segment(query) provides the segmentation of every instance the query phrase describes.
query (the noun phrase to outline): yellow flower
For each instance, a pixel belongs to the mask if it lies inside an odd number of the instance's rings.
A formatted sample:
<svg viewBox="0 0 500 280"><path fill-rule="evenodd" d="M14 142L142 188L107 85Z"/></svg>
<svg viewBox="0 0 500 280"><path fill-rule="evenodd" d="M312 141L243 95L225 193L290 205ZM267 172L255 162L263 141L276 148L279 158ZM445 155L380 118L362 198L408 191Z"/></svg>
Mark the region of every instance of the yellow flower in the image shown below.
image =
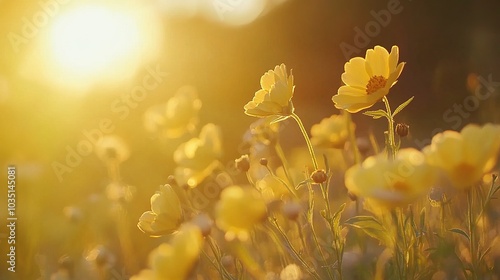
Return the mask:
<svg viewBox="0 0 500 280"><path fill-rule="evenodd" d="M396 82L403 69L405 63L398 63L399 57L399 50L397 46L393 46L390 55L386 49L380 46L375 46L375 48L367 50L365 58L359 57L352 58L344 67L345 71L341 77L345 85L340 87L337 94L332 97L334 103L336 108L347 110L348 112L355 113L370 107L389 93L390 89Z"/></svg>
<svg viewBox="0 0 500 280"><path fill-rule="evenodd" d="M244 106L245 114L256 117L281 116L289 116L294 110L291 100L294 91L293 76L290 71L290 75L287 74L285 64L280 65L275 67L274 70L270 70L263 75L260 81L261 89L256 92L254 98Z"/></svg>
<svg viewBox="0 0 500 280"><path fill-rule="evenodd" d="M211 174L216 167L220 165L218 158L221 158L222 152L221 133L219 127L213 124L206 124L202 129L198 138L193 138L179 146L174 153L174 161L178 166L175 171L176 179L181 185L186 184L191 187L195 187L202 181Z"/></svg>
<svg viewBox="0 0 500 280"><path fill-rule="evenodd" d="M168 100L166 104L163 104L152 107L147 110L144 115L144 124L147 131L153 133L157 133L168 138L177 138L183 135L187 132L193 131L198 121L198 113L201 107L201 102L198 98L195 87L190 86L184 86L179 89L173 97Z"/></svg>
<svg viewBox="0 0 500 280"><path fill-rule="evenodd" d="M461 132L451 131L446 131L434 136L430 145L424 148L424 152L427 156L430 163L442 169L452 183L456 188L463 189L469 188L480 181L485 173L491 171L495 164L500 150L500 125L487 124L481 127L477 125L470 124L463 128Z"/></svg>
<svg viewBox="0 0 500 280"><path fill-rule="evenodd" d="M346 174L345 183L348 190L353 194L359 197L364 197L379 205L391 208L400 206L404 206L419 197L425 195L435 182L436 176L435 168L431 167L426 161L424 155L420 151L410 148L399 150L394 160L390 160L384 155L373 156L368 158L360 165L354 166L347 170Z"/></svg>
<svg viewBox="0 0 500 280"><path fill-rule="evenodd" d="M141 231L154 236L169 234L177 230L183 220L180 200L170 185L167 184L160 187L160 191L156 192L151 198L151 210L143 213L139 220L138 226Z"/></svg>
<svg viewBox="0 0 500 280"><path fill-rule="evenodd" d="M217 204L215 210L216 222L217 226L226 232L226 239L231 240L235 238L242 240L247 240L249 236L248 231L252 229L254 225L260 223L266 216L266 205L260 194L257 190L250 188L243 188L239 186L229 186L222 191L220 199Z"/></svg>
<svg viewBox="0 0 500 280"><path fill-rule="evenodd" d="M169 243L162 244L150 253L149 259L150 269L141 271L139 275L132 277L131 280L184 280L186 279L196 263L203 246L203 237L201 231L197 226L190 224L185 224Z"/></svg>
<svg viewBox="0 0 500 280"><path fill-rule="evenodd" d="M312 144L318 147L333 148L343 148L346 141L347 141L349 133L348 120L347 116L343 115L333 115L328 118L325 118L318 124L313 125L311 129L311 140ZM350 122L351 127L350 129L354 130L356 124Z"/></svg>

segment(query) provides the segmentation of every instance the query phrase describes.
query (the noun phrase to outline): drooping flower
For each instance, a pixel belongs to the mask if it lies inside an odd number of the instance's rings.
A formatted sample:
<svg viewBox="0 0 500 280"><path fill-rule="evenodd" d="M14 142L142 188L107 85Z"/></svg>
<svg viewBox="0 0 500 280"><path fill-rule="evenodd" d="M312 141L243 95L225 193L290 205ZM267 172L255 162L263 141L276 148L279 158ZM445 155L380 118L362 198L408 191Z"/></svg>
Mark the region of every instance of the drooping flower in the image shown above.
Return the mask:
<svg viewBox="0 0 500 280"><path fill-rule="evenodd" d="M430 145L423 150L431 164L440 168L447 176L454 187L461 189L466 189L471 187L482 179L483 175L492 170L496 163L500 150L500 125L487 124L483 126L469 124L462 129L460 133L455 131L445 131L434 136Z"/></svg>
<svg viewBox="0 0 500 280"><path fill-rule="evenodd" d="M318 147L331 148L343 148L348 138L349 134L349 129L353 130L355 129L355 124L351 122L348 122L348 119L346 115L332 115L331 117L325 118L318 124L313 125L311 129L311 140L312 144ZM352 126L349 128L348 123Z"/></svg>
<svg viewBox="0 0 500 280"><path fill-rule="evenodd" d="M288 75L284 64L275 67L274 70L270 70L263 75L260 80L261 89L256 92L254 98L244 106L245 114L256 117L281 116L289 116L294 110L291 100L293 96L294 87L292 74Z"/></svg>
<svg viewBox="0 0 500 280"><path fill-rule="evenodd" d="M175 171L176 178L181 185L186 184L191 187L195 187L202 181L211 174L216 167L220 165L218 160L222 154L221 132L218 126L209 123L202 128L198 138L193 138L179 146L174 153L174 161L178 166Z"/></svg>
<svg viewBox="0 0 500 280"><path fill-rule="evenodd" d="M131 280L182 280L186 279L196 263L203 246L203 237L201 231L197 226L190 224L184 224L169 243L163 243L149 254L149 263L150 269L143 270L137 275L132 277Z"/></svg>
<svg viewBox="0 0 500 280"><path fill-rule="evenodd" d="M139 219L138 227L142 231L148 234L155 236L169 234L177 230L183 220L181 204L179 199L172 187L167 184L160 186L160 191L157 191L151 198L151 211L144 212Z"/></svg>
<svg viewBox="0 0 500 280"><path fill-rule="evenodd" d="M394 160L390 160L384 155L373 156L366 159L362 164L354 166L347 170L345 181L346 186L350 193L358 197L363 197L370 200L379 205L389 208L407 205L419 197L425 195L435 182L436 176L435 169L427 163L424 155L419 151L412 148L399 150Z"/></svg>
<svg viewBox="0 0 500 280"><path fill-rule="evenodd" d="M243 187L233 185L226 188L221 192L220 200L218 202L215 209L216 223L218 227L226 232L225 236L227 240L232 240L236 238L243 240L247 240L249 236L249 232L254 226L262 221L266 216L266 205L260 194L257 190L250 188L241 188Z"/></svg>
<svg viewBox="0 0 500 280"><path fill-rule="evenodd" d="M393 46L390 53L384 48L380 46L375 46L376 48L367 50L365 58L359 57L353 58L343 66L345 71L341 77L345 85L340 87L337 94L331 98L334 103L336 108L347 110L348 112L355 113L370 107L389 93L390 88L395 84L404 67L404 62L398 64L399 56L399 50L397 46Z"/></svg>
<svg viewBox="0 0 500 280"><path fill-rule="evenodd" d="M175 95L164 104L153 106L146 111L144 115L144 124L147 131L153 133L157 133L167 138L177 138L188 132L193 131L198 121L198 113L201 107L201 102L197 95L195 87L189 86L183 86L177 91Z"/></svg>

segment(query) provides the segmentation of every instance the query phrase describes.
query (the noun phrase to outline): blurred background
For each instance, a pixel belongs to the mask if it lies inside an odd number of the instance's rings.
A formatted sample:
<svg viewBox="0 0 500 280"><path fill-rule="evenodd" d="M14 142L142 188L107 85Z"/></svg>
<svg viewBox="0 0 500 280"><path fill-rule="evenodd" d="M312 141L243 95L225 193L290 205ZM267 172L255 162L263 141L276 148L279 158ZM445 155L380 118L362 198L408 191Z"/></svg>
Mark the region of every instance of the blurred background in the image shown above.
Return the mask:
<svg viewBox="0 0 500 280"><path fill-rule="evenodd" d="M109 182L105 164L92 152L68 164L68 154L96 130L121 136L130 152L130 157L121 165L123 181L135 188L134 197L128 211L130 234L134 241L134 258L124 274L130 275L145 266L147 254L156 243L137 229L136 222L141 213L149 209L149 198L174 170L172 154L181 141L167 142L150 133L144 128L144 114L148 108L168 101L182 86L194 86L201 101L200 123L216 123L222 130L225 163L239 157L238 147L244 133L254 119L243 114L243 107L260 87L259 80L264 72L283 62L293 71L296 87L293 102L307 129L337 111L330 100L340 86L344 63L354 56L364 56L365 50L379 44L388 49L393 45L400 46L400 61L408 62L389 99L394 106L415 95L415 100L395 121L410 124L411 136L403 145L421 148L440 130L459 129L467 123L499 122L500 52L500 3L494 0L470 1L390 0L386 1L336 0L198 0L98 1L61 0L22 1L0 0L0 162L6 176L8 164L17 166L17 251L18 279L42 279L57 270L59 256L80 251L90 252L101 243L113 248L121 246L112 238L120 233L107 222L105 189ZM354 116L359 137L385 128L385 123L359 114ZM3 225L0 229L0 278L12 277L6 271L6 229ZM6 191L2 191L0 218L6 218ZM285 147L303 145L301 139L288 138ZM287 126L283 133L297 134L296 126ZM116 264L124 263L119 250L115 254ZM86 223L73 224L72 219L80 219L81 214Z"/></svg>

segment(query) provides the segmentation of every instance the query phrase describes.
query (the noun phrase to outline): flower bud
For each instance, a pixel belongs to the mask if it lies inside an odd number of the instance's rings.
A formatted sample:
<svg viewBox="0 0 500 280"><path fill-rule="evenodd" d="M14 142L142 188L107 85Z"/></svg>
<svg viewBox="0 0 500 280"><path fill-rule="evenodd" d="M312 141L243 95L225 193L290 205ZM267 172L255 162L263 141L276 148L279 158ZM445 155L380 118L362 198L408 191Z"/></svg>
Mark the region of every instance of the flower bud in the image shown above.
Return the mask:
<svg viewBox="0 0 500 280"><path fill-rule="evenodd" d="M326 170L320 169L318 169L311 174L311 178L314 182L319 184L327 181L328 177L328 176L325 171Z"/></svg>
<svg viewBox="0 0 500 280"><path fill-rule="evenodd" d="M403 138L407 136L409 132L409 125L408 125L404 123L398 123L395 128L395 132L397 133L399 137Z"/></svg>
<svg viewBox="0 0 500 280"><path fill-rule="evenodd" d="M243 155L239 158L235 160L235 165L238 170L242 172L246 172L249 170L250 166L250 160L248 155L246 154L244 155Z"/></svg>

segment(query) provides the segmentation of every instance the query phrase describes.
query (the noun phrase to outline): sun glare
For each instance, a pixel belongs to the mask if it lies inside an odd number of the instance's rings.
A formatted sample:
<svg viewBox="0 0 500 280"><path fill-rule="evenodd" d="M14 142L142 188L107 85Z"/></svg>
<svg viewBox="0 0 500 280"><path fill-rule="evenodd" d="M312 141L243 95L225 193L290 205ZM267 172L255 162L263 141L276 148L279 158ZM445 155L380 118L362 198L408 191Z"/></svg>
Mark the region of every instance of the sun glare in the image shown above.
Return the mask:
<svg viewBox="0 0 500 280"><path fill-rule="evenodd" d="M58 84L69 85L77 87L81 84L91 84L95 82L112 82L118 80L123 80L134 74L138 67L149 59L153 58L160 45L159 34L159 25L151 11L137 7L121 7L95 4L76 7L66 11L55 17L51 27L47 43L49 54L45 59L48 63L46 65L54 75L55 80Z"/></svg>
<svg viewBox="0 0 500 280"><path fill-rule="evenodd" d="M75 10L60 17L54 25L51 36L52 45L56 60L66 69L84 74L101 71L107 67L131 54L139 43L139 33L137 25L133 18L122 13L114 12L108 9L101 7L86 7Z"/></svg>

